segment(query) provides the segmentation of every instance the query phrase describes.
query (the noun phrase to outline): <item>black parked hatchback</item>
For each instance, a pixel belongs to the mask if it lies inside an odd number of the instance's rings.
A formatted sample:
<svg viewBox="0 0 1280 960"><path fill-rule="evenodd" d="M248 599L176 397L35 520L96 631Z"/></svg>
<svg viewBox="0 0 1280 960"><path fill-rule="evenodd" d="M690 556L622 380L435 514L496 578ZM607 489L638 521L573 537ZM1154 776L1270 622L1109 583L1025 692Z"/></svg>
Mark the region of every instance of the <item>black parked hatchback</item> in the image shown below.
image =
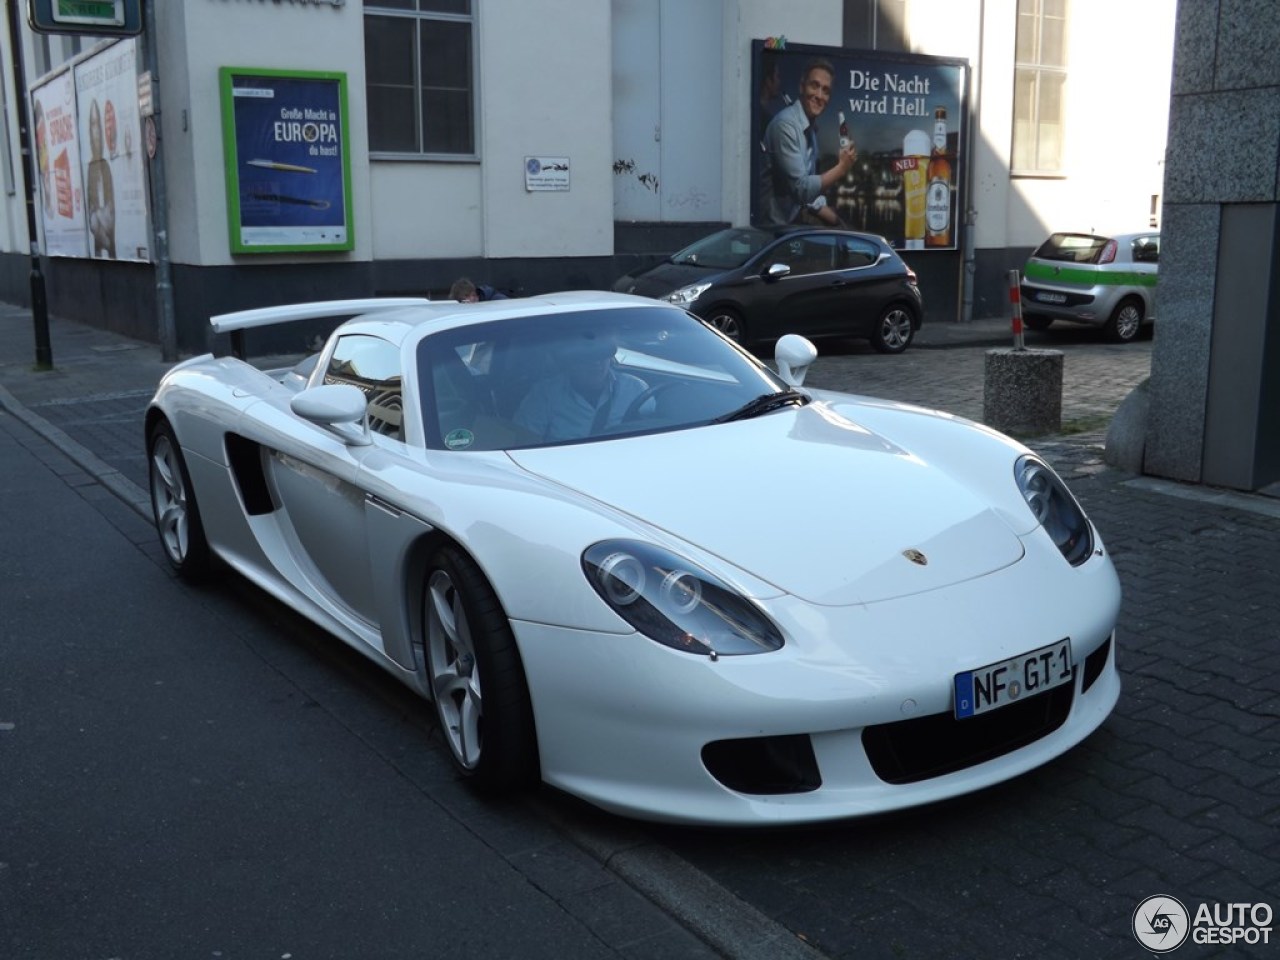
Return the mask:
<svg viewBox="0 0 1280 960"><path fill-rule="evenodd" d="M651 268L617 280L612 290L662 299L686 308L745 346L795 332L811 338L837 337L866 338L881 353L900 353L910 345L923 317L923 302L915 274L881 236L833 229L794 227L766 228L727 228L698 241Z"/></svg>

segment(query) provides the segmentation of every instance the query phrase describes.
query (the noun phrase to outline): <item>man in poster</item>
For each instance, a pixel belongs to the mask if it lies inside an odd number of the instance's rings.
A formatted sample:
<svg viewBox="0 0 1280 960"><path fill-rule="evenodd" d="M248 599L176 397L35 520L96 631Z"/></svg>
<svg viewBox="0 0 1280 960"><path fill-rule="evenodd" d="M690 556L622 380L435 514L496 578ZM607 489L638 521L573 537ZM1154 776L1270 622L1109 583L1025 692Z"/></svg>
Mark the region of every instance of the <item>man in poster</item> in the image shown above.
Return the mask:
<svg viewBox="0 0 1280 960"><path fill-rule="evenodd" d="M801 80L799 99L778 112L765 130L758 217L759 224L765 226L786 224L808 219L836 226L840 220L826 202L824 193L845 177L856 161L857 153L852 143L840 148L836 164L822 174L817 173L818 142L817 121L830 100L835 73L829 61L817 59L807 63Z"/></svg>

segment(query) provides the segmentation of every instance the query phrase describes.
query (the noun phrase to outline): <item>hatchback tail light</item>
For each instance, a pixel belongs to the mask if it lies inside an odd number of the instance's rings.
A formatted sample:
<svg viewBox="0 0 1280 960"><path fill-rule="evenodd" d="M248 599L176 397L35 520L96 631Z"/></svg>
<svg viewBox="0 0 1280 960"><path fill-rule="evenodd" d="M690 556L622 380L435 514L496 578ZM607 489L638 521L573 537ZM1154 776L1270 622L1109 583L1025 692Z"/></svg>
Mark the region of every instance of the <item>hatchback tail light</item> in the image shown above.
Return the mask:
<svg viewBox="0 0 1280 960"><path fill-rule="evenodd" d="M1107 242L1100 254L1097 262L1100 264L1106 264L1114 261L1118 248L1116 240L1112 239Z"/></svg>
<svg viewBox="0 0 1280 960"><path fill-rule="evenodd" d="M916 272L911 268L907 266L907 282L914 285L918 285L918 278Z"/></svg>

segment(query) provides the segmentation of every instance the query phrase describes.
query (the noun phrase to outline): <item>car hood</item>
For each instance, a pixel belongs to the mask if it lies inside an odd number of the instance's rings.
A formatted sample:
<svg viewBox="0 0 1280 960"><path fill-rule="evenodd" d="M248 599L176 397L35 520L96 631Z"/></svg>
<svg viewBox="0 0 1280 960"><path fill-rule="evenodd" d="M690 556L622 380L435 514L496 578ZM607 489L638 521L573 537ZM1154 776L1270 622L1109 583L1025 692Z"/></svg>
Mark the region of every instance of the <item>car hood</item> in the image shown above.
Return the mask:
<svg viewBox="0 0 1280 960"><path fill-rule="evenodd" d="M717 268L709 268L691 264L678 264L668 261L659 264L637 275L624 278L614 286L615 292L628 293L655 298L660 298L686 285L714 280L724 272Z"/></svg>
<svg viewBox="0 0 1280 960"><path fill-rule="evenodd" d="M1018 561L1024 553L1020 539L980 495L905 448L836 414L829 406L813 403L751 420L663 434L587 444L514 451L509 455L524 469L614 507L683 540L794 596L822 606L868 603L924 592L988 574Z"/></svg>

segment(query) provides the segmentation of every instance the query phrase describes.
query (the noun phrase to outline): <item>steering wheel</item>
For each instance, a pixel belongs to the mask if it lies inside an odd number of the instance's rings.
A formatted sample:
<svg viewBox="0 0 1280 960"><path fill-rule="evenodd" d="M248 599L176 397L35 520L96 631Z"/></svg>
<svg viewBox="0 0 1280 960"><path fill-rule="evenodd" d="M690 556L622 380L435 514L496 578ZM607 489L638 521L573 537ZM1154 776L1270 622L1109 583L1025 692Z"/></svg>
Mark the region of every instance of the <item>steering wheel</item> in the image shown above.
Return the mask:
<svg viewBox="0 0 1280 960"><path fill-rule="evenodd" d="M619 422L626 423L638 418L641 408L648 402L660 394L680 384L676 380L664 380L645 389L631 401L621 415Z"/></svg>

